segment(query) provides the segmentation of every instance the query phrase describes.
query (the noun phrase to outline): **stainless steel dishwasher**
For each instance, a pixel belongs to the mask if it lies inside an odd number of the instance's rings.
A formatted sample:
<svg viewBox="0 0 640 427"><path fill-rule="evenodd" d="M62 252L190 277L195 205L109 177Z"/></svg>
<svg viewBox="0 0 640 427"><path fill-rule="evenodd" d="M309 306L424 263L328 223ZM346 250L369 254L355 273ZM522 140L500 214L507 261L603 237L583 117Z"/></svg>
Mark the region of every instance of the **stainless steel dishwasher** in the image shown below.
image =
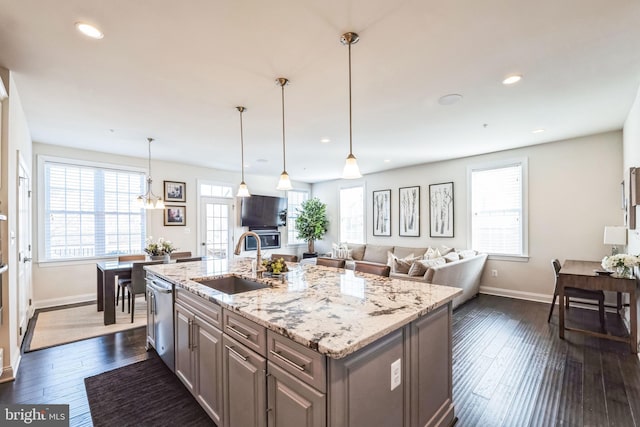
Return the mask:
<svg viewBox="0 0 640 427"><path fill-rule="evenodd" d="M157 353L169 368L174 372L174 318L173 314L174 288L172 284L153 275L147 272L146 281L148 312L147 337L147 345L154 347Z"/></svg>

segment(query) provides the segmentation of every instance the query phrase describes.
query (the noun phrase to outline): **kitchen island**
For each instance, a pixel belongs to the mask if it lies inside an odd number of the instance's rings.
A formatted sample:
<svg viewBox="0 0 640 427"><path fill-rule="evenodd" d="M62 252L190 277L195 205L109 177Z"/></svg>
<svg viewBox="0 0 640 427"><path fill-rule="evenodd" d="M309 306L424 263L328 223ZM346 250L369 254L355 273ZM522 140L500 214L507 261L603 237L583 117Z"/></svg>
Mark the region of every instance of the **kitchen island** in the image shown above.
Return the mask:
<svg viewBox="0 0 640 427"><path fill-rule="evenodd" d="M175 372L219 427L254 425L261 426L450 426L455 420L451 391L451 300L462 292L456 288L392 279L321 266L291 264L285 278L258 278L252 275L250 261L205 260L201 262L147 266L148 274L175 284ZM232 294L218 291L202 282L229 277L242 278L267 287L247 292Z"/></svg>

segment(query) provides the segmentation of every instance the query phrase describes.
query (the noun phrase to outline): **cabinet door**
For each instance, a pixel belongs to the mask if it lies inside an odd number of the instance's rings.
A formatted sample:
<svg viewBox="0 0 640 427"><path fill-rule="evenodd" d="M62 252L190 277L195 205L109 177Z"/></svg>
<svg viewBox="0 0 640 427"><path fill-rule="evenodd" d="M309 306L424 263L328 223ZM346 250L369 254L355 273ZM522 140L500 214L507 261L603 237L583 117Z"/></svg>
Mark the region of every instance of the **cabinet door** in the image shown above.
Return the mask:
<svg viewBox="0 0 640 427"><path fill-rule="evenodd" d="M269 360L268 365L269 374L267 378L268 389L268 427L317 427L326 426L326 396L283 370Z"/></svg>
<svg viewBox="0 0 640 427"><path fill-rule="evenodd" d="M225 401L224 409L225 427L266 427L266 359L234 340L223 334L223 381Z"/></svg>
<svg viewBox="0 0 640 427"><path fill-rule="evenodd" d="M222 426L222 410L223 406L222 391L223 386L222 381L222 332L208 323L196 316L195 324L196 328L195 333L195 340L197 375L197 389L196 398L200 404L218 426Z"/></svg>
<svg viewBox="0 0 640 427"><path fill-rule="evenodd" d="M146 289L147 297L147 350L151 347L156 348L155 336L156 338L155 323L155 305L154 292L148 288Z"/></svg>
<svg viewBox="0 0 640 427"><path fill-rule="evenodd" d="M195 368L194 353L192 350L192 324L194 316L188 309L179 304L175 304L175 358L175 372L178 377L184 384L188 388L191 393L195 393Z"/></svg>

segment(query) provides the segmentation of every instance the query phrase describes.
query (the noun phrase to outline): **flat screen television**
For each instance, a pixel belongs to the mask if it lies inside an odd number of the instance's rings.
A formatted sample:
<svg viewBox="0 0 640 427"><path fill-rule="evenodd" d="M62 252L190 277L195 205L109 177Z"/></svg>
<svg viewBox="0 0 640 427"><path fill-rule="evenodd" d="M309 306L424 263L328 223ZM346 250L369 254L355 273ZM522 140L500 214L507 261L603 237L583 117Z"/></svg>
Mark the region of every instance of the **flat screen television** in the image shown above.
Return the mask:
<svg viewBox="0 0 640 427"><path fill-rule="evenodd" d="M241 206L241 225L253 228L273 228L286 225L286 217L287 199L279 197L255 195L250 196L252 197L243 198Z"/></svg>

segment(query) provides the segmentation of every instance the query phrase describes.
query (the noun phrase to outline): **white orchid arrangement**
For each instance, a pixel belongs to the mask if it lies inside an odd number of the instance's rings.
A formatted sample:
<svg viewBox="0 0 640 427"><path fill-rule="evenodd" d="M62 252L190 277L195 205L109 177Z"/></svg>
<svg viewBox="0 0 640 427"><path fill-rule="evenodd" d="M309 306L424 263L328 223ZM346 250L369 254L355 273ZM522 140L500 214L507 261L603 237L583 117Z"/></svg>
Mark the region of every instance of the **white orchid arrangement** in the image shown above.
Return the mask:
<svg viewBox="0 0 640 427"><path fill-rule="evenodd" d="M635 255L627 254L615 254L617 255L608 256L604 257L601 264L603 268L609 271L613 271L620 267L625 267L630 269L636 266L640 265L640 257Z"/></svg>
<svg viewBox="0 0 640 427"><path fill-rule="evenodd" d="M147 253L152 256L156 256L160 255L169 254L177 249L173 246L172 242L161 237L155 243L150 235L146 240L146 246L144 250Z"/></svg>

